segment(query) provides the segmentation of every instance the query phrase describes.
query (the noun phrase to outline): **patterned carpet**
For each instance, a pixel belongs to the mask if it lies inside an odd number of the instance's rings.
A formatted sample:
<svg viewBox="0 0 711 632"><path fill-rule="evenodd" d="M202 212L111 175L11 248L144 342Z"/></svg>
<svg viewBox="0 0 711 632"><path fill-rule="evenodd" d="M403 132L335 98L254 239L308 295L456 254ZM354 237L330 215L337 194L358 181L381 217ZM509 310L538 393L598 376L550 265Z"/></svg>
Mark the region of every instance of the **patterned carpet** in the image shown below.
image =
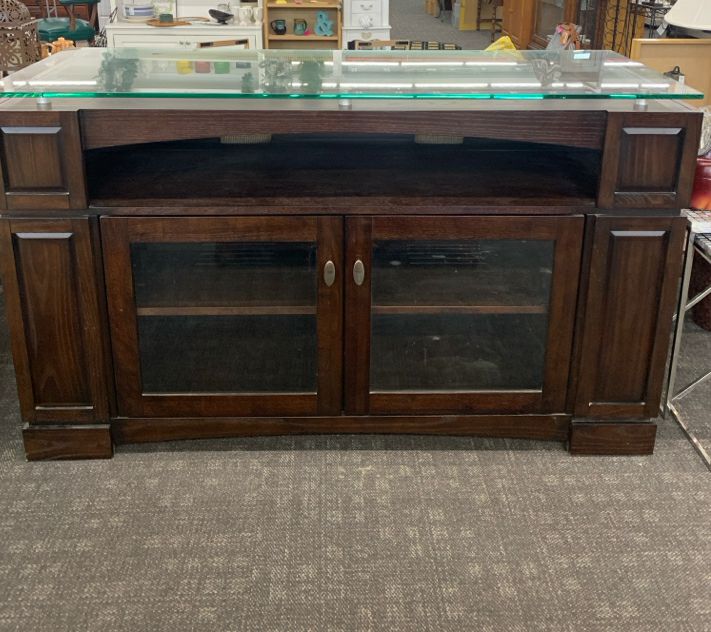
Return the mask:
<svg viewBox="0 0 711 632"><path fill-rule="evenodd" d="M644 631L683 632L711 630L711 477L674 423L662 422L655 456L637 458L572 458L559 444L461 438L365 437L268 438L121 447L113 460L27 464L23 457L15 390L4 323L0 323L0 545L0 632L117 631L353 632L358 631Z"/></svg>

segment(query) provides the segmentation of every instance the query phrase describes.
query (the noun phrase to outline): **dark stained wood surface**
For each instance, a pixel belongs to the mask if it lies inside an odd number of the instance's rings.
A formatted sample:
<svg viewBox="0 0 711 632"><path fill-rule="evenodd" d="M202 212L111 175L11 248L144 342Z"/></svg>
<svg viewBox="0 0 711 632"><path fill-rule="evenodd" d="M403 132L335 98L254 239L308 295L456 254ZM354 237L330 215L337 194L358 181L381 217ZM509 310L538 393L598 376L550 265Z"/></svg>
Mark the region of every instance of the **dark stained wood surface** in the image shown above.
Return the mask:
<svg viewBox="0 0 711 632"><path fill-rule="evenodd" d="M681 268L686 218L618 218L598 217L596 221L586 308L584 337L579 368L576 415L617 418L650 418L657 417L661 395L663 376L675 303L675 296Z"/></svg>
<svg viewBox="0 0 711 632"><path fill-rule="evenodd" d="M25 426L23 430L23 439L26 456L29 461L48 460L86 459L110 458L113 456L113 448L109 425L96 425L92 426L39 427L33 426Z"/></svg>
<svg viewBox="0 0 711 632"><path fill-rule="evenodd" d="M12 112L2 111L0 115L0 137L2 144L2 193L0 201L1 207L13 210L32 210L85 209L87 205L83 155L79 133L78 114L74 112Z"/></svg>
<svg viewBox="0 0 711 632"><path fill-rule="evenodd" d="M685 114L641 113L609 113L597 204L602 209L625 208L635 209L654 208L678 209L688 207L693 183L694 168L699 141L701 118L700 113Z"/></svg>
<svg viewBox="0 0 711 632"><path fill-rule="evenodd" d="M423 111L361 112L323 111L232 111L214 112L195 110L85 110L81 112L83 147L87 149L170 140L193 139L245 134L327 133L430 134L459 135L491 139L516 140L598 149L602 146L607 113L600 111L531 111L524 108L518 111L481 112L443 110Z"/></svg>
<svg viewBox="0 0 711 632"><path fill-rule="evenodd" d="M342 217L320 217L317 221L318 263L317 269L318 281L317 328L318 360L318 414L323 415L339 415L343 408L343 292L345 273L343 262L344 221ZM329 261L335 265L335 279L329 288L324 279L324 268Z"/></svg>
<svg viewBox="0 0 711 632"><path fill-rule="evenodd" d="M569 448L570 453L576 455L649 455L653 453L656 434L656 424L648 422L615 423L611 422L592 422L574 420L571 425Z"/></svg>
<svg viewBox="0 0 711 632"><path fill-rule="evenodd" d="M370 318L372 255L372 218L362 217L345 218L346 239L344 288L345 292L344 389L345 413L350 414L366 414L369 410L369 390L371 329ZM365 271L364 282L360 286L354 282L353 271L356 261L361 261Z"/></svg>
<svg viewBox="0 0 711 632"><path fill-rule="evenodd" d="M333 212L333 203L338 207L381 204L394 207L428 206L434 214L438 207L475 205L580 206L593 207L599 171L599 151L555 148L519 143L468 142L461 145L430 145L414 143L412 137L360 135L349 136L278 136L267 144L231 145L212 140L158 144L98 150L86 154L92 206L185 206L191 204L219 206L301 206Z"/></svg>
<svg viewBox="0 0 711 632"><path fill-rule="evenodd" d="M378 433L401 434L483 436L566 441L569 434L570 417L565 415L536 415L514 416L499 415L479 416L349 416L327 417L225 418L204 419L200 418L142 419L119 418L112 420L112 435L116 444L218 437L343 433L361 434Z"/></svg>
<svg viewBox="0 0 711 632"><path fill-rule="evenodd" d="M11 334L22 417L31 423L94 423L108 420L108 374L105 356L105 330L102 324L100 310L101 298L94 267L97 256L88 218L59 220L1 220L3 269L7 311Z"/></svg>

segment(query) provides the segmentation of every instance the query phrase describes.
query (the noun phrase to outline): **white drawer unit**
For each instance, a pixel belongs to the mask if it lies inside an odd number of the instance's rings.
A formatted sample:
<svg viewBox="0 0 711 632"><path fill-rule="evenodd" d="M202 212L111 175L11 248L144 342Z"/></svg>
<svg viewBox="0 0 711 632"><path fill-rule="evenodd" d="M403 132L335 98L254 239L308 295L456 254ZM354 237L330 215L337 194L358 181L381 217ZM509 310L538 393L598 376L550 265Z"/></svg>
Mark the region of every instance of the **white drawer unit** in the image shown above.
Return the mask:
<svg viewBox="0 0 711 632"><path fill-rule="evenodd" d="M367 41L378 39L390 40L389 7L389 0L344 0L344 26L343 37L344 47L347 47L347 42L355 39Z"/></svg>
<svg viewBox="0 0 711 632"><path fill-rule="evenodd" d="M168 48L183 47L187 49L195 48L199 43L206 42L248 39L250 49L262 49L262 30L260 25L250 26L232 26L202 25L180 26L165 28L152 27L145 24L125 23L118 22L106 25L107 47L141 47Z"/></svg>

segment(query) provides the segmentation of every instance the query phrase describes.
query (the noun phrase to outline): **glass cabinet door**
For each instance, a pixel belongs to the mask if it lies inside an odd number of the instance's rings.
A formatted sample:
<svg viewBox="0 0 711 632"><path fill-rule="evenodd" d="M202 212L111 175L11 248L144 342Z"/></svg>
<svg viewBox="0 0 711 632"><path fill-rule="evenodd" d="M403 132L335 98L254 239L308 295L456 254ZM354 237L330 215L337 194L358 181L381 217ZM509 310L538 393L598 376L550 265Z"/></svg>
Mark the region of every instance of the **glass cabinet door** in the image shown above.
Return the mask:
<svg viewBox="0 0 711 632"><path fill-rule="evenodd" d="M578 246L583 222L578 218L421 218L381 218L349 220L347 266L355 266L353 281L347 282L347 325L346 346L347 386L356 385L352 396L347 390L347 407L357 413L460 412L563 412L567 378L565 368L570 356L580 254ZM358 339L361 344L349 346L349 341ZM358 376L352 367L361 368Z"/></svg>
<svg viewBox="0 0 711 632"><path fill-rule="evenodd" d="M341 220L329 218L179 218L153 219L103 218L102 228L120 413L131 416L334 414L340 413L341 293L340 270L342 235Z"/></svg>

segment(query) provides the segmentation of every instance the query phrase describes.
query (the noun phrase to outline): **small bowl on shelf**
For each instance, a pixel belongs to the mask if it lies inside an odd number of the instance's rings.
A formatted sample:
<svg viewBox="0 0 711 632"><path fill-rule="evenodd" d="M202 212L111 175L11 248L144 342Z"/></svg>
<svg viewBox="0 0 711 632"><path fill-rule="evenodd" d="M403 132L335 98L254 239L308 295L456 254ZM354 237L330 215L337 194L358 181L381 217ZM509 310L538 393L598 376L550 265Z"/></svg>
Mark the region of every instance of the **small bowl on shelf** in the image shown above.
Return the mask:
<svg viewBox="0 0 711 632"><path fill-rule="evenodd" d="M209 9L209 15L213 18L220 24L227 24L229 20L234 19L234 14L216 9Z"/></svg>

